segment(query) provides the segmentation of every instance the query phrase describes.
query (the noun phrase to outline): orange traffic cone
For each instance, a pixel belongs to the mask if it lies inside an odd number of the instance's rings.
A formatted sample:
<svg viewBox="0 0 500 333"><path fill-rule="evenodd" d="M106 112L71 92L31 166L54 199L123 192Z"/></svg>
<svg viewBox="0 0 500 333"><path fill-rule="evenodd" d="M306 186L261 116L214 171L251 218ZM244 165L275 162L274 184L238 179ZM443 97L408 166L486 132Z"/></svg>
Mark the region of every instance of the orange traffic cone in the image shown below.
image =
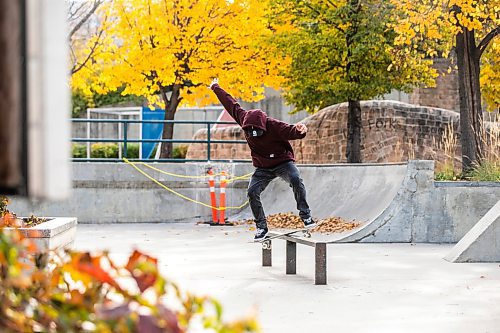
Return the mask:
<svg viewBox="0 0 500 333"><path fill-rule="evenodd" d="M207 173L209 174L209 179L208 184L209 182L210 195L212 210L212 224L217 224L218 220L217 215L217 208L216 210L217 204L216 200L215 185L215 181L212 168L211 170L210 168Z"/></svg>

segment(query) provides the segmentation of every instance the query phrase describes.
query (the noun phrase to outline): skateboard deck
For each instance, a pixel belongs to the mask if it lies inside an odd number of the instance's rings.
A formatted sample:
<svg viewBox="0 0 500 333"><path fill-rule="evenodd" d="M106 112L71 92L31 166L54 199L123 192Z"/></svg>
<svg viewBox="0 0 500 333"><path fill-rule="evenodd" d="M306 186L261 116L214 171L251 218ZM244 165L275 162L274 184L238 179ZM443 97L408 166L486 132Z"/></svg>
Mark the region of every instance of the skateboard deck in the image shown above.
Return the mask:
<svg viewBox="0 0 500 333"><path fill-rule="evenodd" d="M302 232L303 233L303 237L308 238L312 237L311 236L310 229L304 228L300 228L302 229L297 229L295 230L282 233L281 233L274 231L272 232L277 234L272 236L267 236L259 240L255 241L250 241L250 243L263 243L279 237L292 235L296 233Z"/></svg>

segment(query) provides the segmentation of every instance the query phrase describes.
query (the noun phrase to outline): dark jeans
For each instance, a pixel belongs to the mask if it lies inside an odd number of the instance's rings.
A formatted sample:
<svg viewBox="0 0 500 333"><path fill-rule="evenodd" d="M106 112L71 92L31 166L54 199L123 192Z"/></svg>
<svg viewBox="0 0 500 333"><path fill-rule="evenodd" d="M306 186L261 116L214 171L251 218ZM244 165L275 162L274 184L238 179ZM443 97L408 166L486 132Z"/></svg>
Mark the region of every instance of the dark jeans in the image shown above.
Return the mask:
<svg viewBox="0 0 500 333"><path fill-rule="evenodd" d="M310 210L306 200L306 190L299 173L298 169L293 161L289 161L272 168L257 168L251 178L247 193L249 198L250 205L256 224L257 228L267 228L267 222L260 198L262 192L274 178L279 177L288 183L292 187L299 214L302 219L306 219L310 217Z"/></svg>

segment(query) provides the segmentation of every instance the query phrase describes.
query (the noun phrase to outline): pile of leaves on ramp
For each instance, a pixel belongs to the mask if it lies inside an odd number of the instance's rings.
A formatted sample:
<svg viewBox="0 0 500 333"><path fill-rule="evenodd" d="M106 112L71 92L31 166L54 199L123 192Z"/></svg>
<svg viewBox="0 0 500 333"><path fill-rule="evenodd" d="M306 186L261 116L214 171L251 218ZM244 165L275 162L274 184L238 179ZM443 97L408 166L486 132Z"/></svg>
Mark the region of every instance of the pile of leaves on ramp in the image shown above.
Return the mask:
<svg viewBox="0 0 500 333"><path fill-rule="evenodd" d="M311 230L314 232L327 233L339 233L349 231L359 227L361 223L354 221L346 221L339 217L330 217L323 219L315 219L319 225ZM290 212L288 213L280 213L269 215L267 218L268 227L272 229L296 229L303 228L304 224L299 216ZM240 224L254 224L254 219L237 222Z"/></svg>

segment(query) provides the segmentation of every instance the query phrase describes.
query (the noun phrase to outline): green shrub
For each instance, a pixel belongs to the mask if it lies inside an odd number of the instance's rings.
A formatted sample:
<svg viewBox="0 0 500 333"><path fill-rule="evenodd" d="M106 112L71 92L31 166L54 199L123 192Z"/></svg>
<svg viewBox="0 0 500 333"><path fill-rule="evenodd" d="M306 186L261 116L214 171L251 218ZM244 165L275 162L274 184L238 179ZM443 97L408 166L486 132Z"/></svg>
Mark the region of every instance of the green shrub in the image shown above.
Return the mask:
<svg viewBox="0 0 500 333"><path fill-rule="evenodd" d="M72 147L72 157L75 158L86 158L86 146L81 144L73 144Z"/></svg>
<svg viewBox="0 0 500 333"><path fill-rule="evenodd" d="M456 171L455 172L454 166L448 163L441 165L436 165L435 178L435 180L442 181L455 181L462 178L461 177Z"/></svg>
<svg viewBox="0 0 500 333"><path fill-rule="evenodd" d="M139 150L140 144L138 143L127 143L127 158L139 158ZM122 147L122 155L124 155L124 152ZM123 148L123 145L122 146Z"/></svg>
<svg viewBox="0 0 500 333"><path fill-rule="evenodd" d="M118 158L118 148L116 144L110 143L95 143L91 145L91 158ZM87 146L83 144L72 144L72 158L87 158Z"/></svg>
<svg viewBox="0 0 500 333"><path fill-rule="evenodd" d="M180 158L185 159L189 145L179 145L173 149L172 156L172 158Z"/></svg>
<svg viewBox="0 0 500 333"><path fill-rule="evenodd" d="M91 145L91 157L94 158L118 158L118 148L117 144L111 143L95 143Z"/></svg>
<svg viewBox="0 0 500 333"><path fill-rule="evenodd" d="M95 143L91 145L91 158L118 158L118 145L114 143ZM72 158L87 158L87 150L86 145L82 144L72 144ZM139 151L140 143L127 143L127 158L139 158ZM175 158L184 159L187 153L189 145L181 145L174 148L172 157ZM158 145L156 145L153 150L151 154L151 158L154 158ZM122 155L124 155L124 151L122 149Z"/></svg>
<svg viewBox="0 0 500 333"><path fill-rule="evenodd" d="M480 165L475 167L473 171L470 174L471 180L478 181L483 181L500 182L500 161L485 161Z"/></svg>

